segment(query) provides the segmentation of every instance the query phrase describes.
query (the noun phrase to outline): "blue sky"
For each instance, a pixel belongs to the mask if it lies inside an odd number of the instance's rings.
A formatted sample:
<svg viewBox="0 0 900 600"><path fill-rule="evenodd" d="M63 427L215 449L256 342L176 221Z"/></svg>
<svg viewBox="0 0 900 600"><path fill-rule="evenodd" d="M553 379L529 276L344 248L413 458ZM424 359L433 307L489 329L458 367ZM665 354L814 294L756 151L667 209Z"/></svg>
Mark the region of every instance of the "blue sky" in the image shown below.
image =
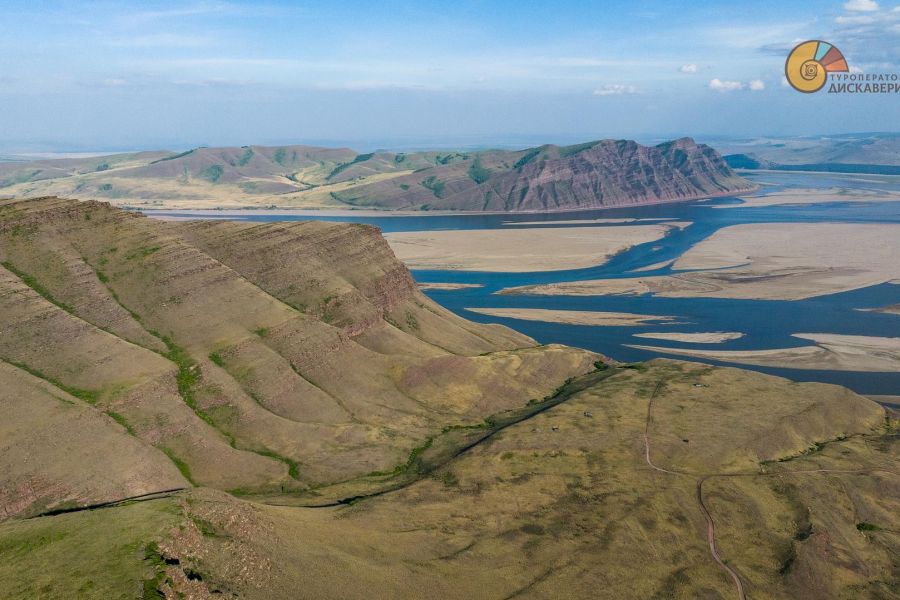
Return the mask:
<svg viewBox="0 0 900 600"><path fill-rule="evenodd" d="M900 6L871 0L782 2L569 1L541 2L490 0L374 2L54 2L1 0L0 5L0 151L126 149L297 142L348 143L360 148L568 142L605 136L647 139L676 135L715 136L791 135L898 130L900 107L897 96L801 95L783 84L783 61L790 46L809 38L827 39L843 50L854 70L900 72Z"/></svg>

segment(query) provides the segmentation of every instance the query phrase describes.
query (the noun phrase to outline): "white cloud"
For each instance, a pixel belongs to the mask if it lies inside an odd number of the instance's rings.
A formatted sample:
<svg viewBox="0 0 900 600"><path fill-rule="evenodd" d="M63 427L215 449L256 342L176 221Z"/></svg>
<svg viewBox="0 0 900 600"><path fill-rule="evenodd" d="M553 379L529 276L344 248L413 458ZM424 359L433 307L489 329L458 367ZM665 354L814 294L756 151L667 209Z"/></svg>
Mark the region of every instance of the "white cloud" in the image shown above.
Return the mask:
<svg viewBox="0 0 900 600"><path fill-rule="evenodd" d="M617 84L607 84L600 88L594 90L592 95L601 96L619 95L628 94L634 94L638 93L637 88L631 85Z"/></svg>
<svg viewBox="0 0 900 600"><path fill-rule="evenodd" d="M680 67L680 72L685 73L696 73L698 70L697 64L690 63L689 64L685 64Z"/></svg>
<svg viewBox="0 0 900 600"><path fill-rule="evenodd" d="M749 89L752 91L761 91L765 89L765 84L762 80L756 79L758 80L753 80L749 82Z"/></svg>
<svg viewBox="0 0 900 600"><path fill-rule="evenodd" d="M743 83L738 81L723 81L717 78L713 78L709 83L709 88L716 91L725 92L740 90L745 87Z"/></svg>
<svg viewBox="0 0 900 600"><path fill-rule="evenodd" d="M849 0L844 4L844 8L849 11L861 11L866 12L879 10L878 4L873 0Z"/></svg>

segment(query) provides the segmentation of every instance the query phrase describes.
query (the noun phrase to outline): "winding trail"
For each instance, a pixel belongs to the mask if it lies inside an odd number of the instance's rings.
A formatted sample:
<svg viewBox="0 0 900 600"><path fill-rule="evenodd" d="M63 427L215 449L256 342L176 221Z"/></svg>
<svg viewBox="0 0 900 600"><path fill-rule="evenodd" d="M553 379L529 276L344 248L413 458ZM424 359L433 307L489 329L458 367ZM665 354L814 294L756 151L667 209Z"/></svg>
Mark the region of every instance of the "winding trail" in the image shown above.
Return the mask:
<svg viewBox="0 0 900 600"><path fill-rule="evenodd" d="M657 384L648 402L646 421L643 435L645 450L645 459L648 466L657 471L672 475L692 477L700 477L696 485L696 498L701 512L707 523L707 541L711 556L714 560L731 578L735 585L739 600L747 600L742 580L736 571L725 563L718 551L715 539L715 522L703 498L703 484L709 479L716 477L764 477L807 474L847 474L870 475L876 473L883 473L899 476L896 472L885 469L810 469L767 472L721 473L697 474L663 468L653 463L651 457L651 448L649 436L649 430L652 417L653 402L663 388L664 383L661 379Z"/></svg>
<svg viewBox="0 0 900 600"><path fill-rule="evenodd" d="M703 483L708 477L704 477L697 482L697 498L701 512L703 513L707 523L707 541L710 552L716 563L730 575L736 587L739 599L746 600L746 596L742 581L737 572L726 564L721 558L716 547L715 536L715 524L711 514L703 501L702 490Z"/></svg>
<svg viewBox="0 0 900 600"><path fill-rule="evenodd" d="M735 585L739 600L747 600L742 580L735 570L728 566L719 555L715 540L715 523L710 512L704 502L702 494L702 487L705 480L714 475L703 476L697 483L696 490L696 496L700 510L707 522L707 541L711 556L720 567L728 573ZM645 459L648 465L654 470L668 474L683 476L691 476L690 473L675 471L655 465L651 459L651 449L649 435L649 430L652 417L652 409L654 400L662 389L664 383L661 379L656 385L649 399L643 437L645 449Z"/></svg>

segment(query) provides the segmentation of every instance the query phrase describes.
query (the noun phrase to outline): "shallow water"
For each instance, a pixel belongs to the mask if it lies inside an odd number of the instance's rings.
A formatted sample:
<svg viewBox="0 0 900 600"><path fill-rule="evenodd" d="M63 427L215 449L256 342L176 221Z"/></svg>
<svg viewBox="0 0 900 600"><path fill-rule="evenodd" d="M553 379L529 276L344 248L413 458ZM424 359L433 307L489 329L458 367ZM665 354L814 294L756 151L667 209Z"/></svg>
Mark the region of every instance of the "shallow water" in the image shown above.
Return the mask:
<svg viewBox="0 0 900 600"><path fill-rule="evenodd" d="M862 203L830 203L787 206L716 208L712 206L741 202L731 197L711 201L548 214L441 215L392 217L372 216L328 216L320 220L372 223L386 232L449 229L480 229L545 226L516 224L537 222L562 227L573 226L616 227L620 224L553 224L562 220L610 218L669 218L693 222L683 230L675 229L663 239L633 247L600 266L565 271L522 273L495 273L436 270L412 271L418 282L480 283L485 287L451 291L435 290L425 292L439 303L473 321L504 323L544 343L560 343L594 350L624 361L646 360L658 355L627 347L623 344L641 344L679 348L712 348L718 350L751 350L811 345L809 341L791 337L791 332L829 333L893 337L900 336L900 316L856 310L900 303L900 285L885 284L848 292L795 301L745 300L705 298L667 298L650 296L601 296L589 297L493 295L504 287L603 278L634 277L669 273L667 268L633 274L628 271L673 259L720 228L741 223L804 222L900 223L900 202ZM678 324L613 327L582 326L499 318L465 311L465 307L505 307L628 312L676 317ZM900 191L900 177L781 173L753 173L746 176L763 185L765 192L788 188L847 188ZM842 384L860 393L900 395L900 373L873 373L787 369L749 366L745 368L802 380ZM632 334L644 331L688 332L737 331L747 334L742 338L718 344L697 344L636 338ZM310 216L260 215L241 216L248 221L307 220ZM150 210L152 215L185 214Z"/></svg>

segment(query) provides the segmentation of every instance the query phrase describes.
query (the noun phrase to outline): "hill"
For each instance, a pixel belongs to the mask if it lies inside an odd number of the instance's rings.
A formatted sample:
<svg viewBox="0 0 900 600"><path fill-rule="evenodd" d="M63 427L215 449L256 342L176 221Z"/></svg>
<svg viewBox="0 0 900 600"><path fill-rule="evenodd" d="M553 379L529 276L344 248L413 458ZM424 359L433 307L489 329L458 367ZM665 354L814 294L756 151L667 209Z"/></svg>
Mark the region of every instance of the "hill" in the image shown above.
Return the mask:
<svg viewBox="0 0 900 600"><path fill-rule="evenodd" d="M724 141L714 145L725 155L725 159L731 168L862 173L900 175L900 135L889 133L873 133L869 134L851 134L831 136L790 138L785 139L765 138L737 141Z"/></svg>
<svg viewBox="0 0 900 600"><path fill-rule="evenodd" d="M231 222L163 223L99 203L48 198L0 203L0 382L22 394L4 398L4 410L14 420L4 423L4 441L16 449L5 456L0 485L6 516L25 516L72 505L87 505L191 483L247 493L306 490L396 467L424 439L448 426L477 424L493 413L545 396L567 378L591 370L596 354L562 347L543 347L508 328L467 322L425 298L374 226L312 222L255 226Z"/></svg>
<svg viewBox="0 0 900 600"><path fill-rule="evenodd" d="M688 138L648 147L627 140L605 140L564 147L549 145L517 151L491 150L472 152L357 153L351 150L301 146L222 148L199 148L181 153L145 153L27 163L0 163L0 193L10 197L65 196L104 200L128 206L182 208L268 206L304 208L500 211L545 211L650 204L737 193L753 189L751 183L735 175L717 152Z"/></svg>
<svg viewBox="0 0 900 600"><path fill-rule="evenodd" d="M466 322L424 297L373 226L331 223L160 222L101 203L45 198L0 202L0 401L4 416L0 429L0 598L552 598L561 596L613 598L896 598L900 536L894 524L900 501L896 419L882 407L839 386L795 382L751 372L668 360L622 366L585 350L541 345L507 328Z"/></svg>

